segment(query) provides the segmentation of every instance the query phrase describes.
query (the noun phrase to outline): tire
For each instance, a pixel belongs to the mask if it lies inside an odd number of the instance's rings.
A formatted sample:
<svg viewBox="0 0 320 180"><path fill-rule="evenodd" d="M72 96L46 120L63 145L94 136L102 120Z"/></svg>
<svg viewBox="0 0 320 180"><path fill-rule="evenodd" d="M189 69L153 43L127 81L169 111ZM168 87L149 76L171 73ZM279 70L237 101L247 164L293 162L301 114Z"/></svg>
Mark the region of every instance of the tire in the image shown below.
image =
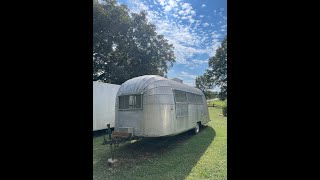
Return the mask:
<svg viewBox="0 0 320 180"><path fill-rule="evenodd" d="M200 126L199 123L196 123L196 125L194 129L194 134L198 134L200 130Z"/></svg>

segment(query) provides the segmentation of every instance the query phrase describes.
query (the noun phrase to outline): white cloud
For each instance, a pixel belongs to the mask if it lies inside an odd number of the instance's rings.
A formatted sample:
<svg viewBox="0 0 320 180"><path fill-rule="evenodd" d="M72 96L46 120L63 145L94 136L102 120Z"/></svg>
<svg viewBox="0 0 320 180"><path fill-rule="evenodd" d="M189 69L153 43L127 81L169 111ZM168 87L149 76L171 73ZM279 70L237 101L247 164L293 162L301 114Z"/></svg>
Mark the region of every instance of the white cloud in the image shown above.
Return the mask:
<svg viewBox="0 0 320 180"><path fill-rule="evenodd" d="M220 34L218 34L217 31L215 31L210 34L213 36L210 36L214 39L216 39L220 36L222 35Z"/></svg>
<svg viewBox="0 0 320 180"><path fill-rule="evenodd" d="M181 71L180 75L181 77L185 77L191 79L195 79L197 76L184 71Z"/></svg>
<svg viewBox="0 0 320 180"><path fill-rule="evenodd" d="M179 9L175 8L176 6L177 8L177 3L173 0L169 0L169 2L164 6L164 3L162 3L163 5L162 5L164 8L164 10L166 13L172 10L172 9L177 10Z"/></svg>
<svg viewBox="0 0 320 180"><path fill-rule="evenodd" d="M222 43L217 40L219 39L213 39L212 44L211 46L207 48L207 52L210 57L214 56L216 52L216 51L220 45Z"/></svg>
<svg viewBox="0 0 320 180"><path fill-rule="evenodd" d="M165 1L166 0L158 0L159 4L162 6L164 6L166 4Z"/></svg>
<svg viewBox="0 0 320 180"><path fill-rule="evenodd" d="M177 3L173 0L169 0L169 5L172 7L176 7L177 5Z"/></svg>
<svg viewBox="0 0 320 180"><path fill-rule="evenodd" d="M181 10L179 12L180 15L182 15L186 16L190 14L195 15L196 13L193 9L191 5L189 3L185 3L181 6Z"/></svg>
<svg viewBox="0 0 320 180"><path fill-rule="evenodd" d="M190 62L192 62L196 64L201 64L199 65L204 64L208 63L208 60L201 60L195 59Z"/></svg>
<svg viewBox="0 0 320 180"><path fill-rule="evenodd" d="M190 4L189 3L185 3L182 5L182 9L188 9L192 8Z"/></svg>
<svg viewBox="0 0 320 180"><path fill-rule="evenodd" d="M204 4L202 4L201 7L206 7L206 5Z"/></svg>
<svg viewBox="0 0 320 180"><path fill-rule="evenodd" d="M207 41L208 37L207 36L203 36L200 41L201 43L205 43Z"/></svg>
<svg viewBox="0 0 320 180"><path fill-rule="evenodd" d="M202 60L194 59L190 61L187 61L185 64L185 66L190 68L188 69L195 69L193 68L201 66L207 64L208 64L208 60Z"/></svg>
<svg viewBox="0 0 320 180"><path fill-rule="evenodd" d="M195 87L195 81L183 81L183 83L193 87Z"/></svg>
<svg viewBox="0 0 320 180"><path fill-rule="evenodd" d="M172 7L168 5L169 6L165 6L164 10L165 12L169 12L172 8Z"/></svg>
<svg viewBox="0 0 320 180"><path fill-rule="evenodd" d="M190 24L191 23L194 23L195 21L195 20L191 18L192 19L189 19Z"/></svg>
<svg viewBox="0 0 320 180"><path fill-rule="evenodd" d="M208 30L201 27L206 27L210 25L207 23L201 24L201 20L196 20L192 18L196 15L196 12L189 3L182 3L177 1L171 0L167 1L163 0L156 0L162 6L160 10L153 10L148 6L147 6L140 0L130 0L130 4L127 5L132 11L137 13L142 10L146 10L148 13L147 17L150 22L156 26L156 32L163 35L174 47L174 51L176 59L176 64L184 64L191 68L193 68L201 65L205 65L206 60L198 60L193 58L197 55L206 55L212 57L215 53L215 51L220 44L219 40L217 39L220 31L212 33L206 31ZM165 14L164 12L168 12L173 13L171 17L169 13ZM187 20L182 22L180 19ZM200 17L204 17L204 15L200 15Z"/></svg>
<svg viewBox="0 0 320 180"><path fill-rule="evenodd" d="M179 64L190 64L190 62L186 60L192 58L194 54L204 54L208 53L208 50L206 49L198 49L190 47L185 46L175 42L173 44L175 48L174 51L176 58L176 62Z"/></svg>
<svg viewBox="0 0 320 180"><path fill-rule="evenodd" d="M195 14L197 13L193 10L189 13L193 16L197 15Z"/></svg>
<svg viewBox="0 0 320 180"><path fill-rule="evenodd" d="M169 69L168 72L169 73L175 72L175 70L173 69Z"/></svg>
<svg viewBox="0 0 320 180"><path fill-rule="evenodd" d="M185 13L183 14L188 15L191 13L191 9L193 8L189 9L185 9Z"/></svg>
<svg viewBox="0 0 320 180"><path fill-rule="evenodd" d="M131 7L130 8L131 11L135 13L139 13L141 10L145 10L149 12L147 13L153 13L148 11L149 10L148 6L147 6L144 4L139 2L141 1L137 0L132 0L130 3Z"/></svg>

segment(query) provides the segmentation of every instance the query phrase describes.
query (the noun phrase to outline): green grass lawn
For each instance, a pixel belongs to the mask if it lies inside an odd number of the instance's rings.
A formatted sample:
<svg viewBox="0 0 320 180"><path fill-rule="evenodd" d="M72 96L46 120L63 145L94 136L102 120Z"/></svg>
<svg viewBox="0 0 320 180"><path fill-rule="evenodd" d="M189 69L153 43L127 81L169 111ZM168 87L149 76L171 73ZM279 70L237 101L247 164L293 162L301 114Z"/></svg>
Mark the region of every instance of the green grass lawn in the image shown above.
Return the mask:
<svg viewBox="0 0 320 180"><path fill-rule="evenodd" d="M222 107L225 103L225 101L217 100L213 100L215 101L211 101L208 103L209 104L207 105L212 107L212 103L213 104L218 107Z"/></svg>
<svg viewBox="0 0 320 180"><path fill-rule="evenodd" d="M112 167L108 165L107 161L111 156L109 145L101 145L103 138L102 136L93 138L93 179L119 179L123 180L128 179L149 179L153 180L162 179L212 179L214 180L227 179L227 118L219 115L222 114L221 108L213 107L209 107L210 121L207 126L203 127L197 135L193 135L189 132L170 137L145 139L138 141L122 144L114 151L114 156L118 161Z"/></svg>

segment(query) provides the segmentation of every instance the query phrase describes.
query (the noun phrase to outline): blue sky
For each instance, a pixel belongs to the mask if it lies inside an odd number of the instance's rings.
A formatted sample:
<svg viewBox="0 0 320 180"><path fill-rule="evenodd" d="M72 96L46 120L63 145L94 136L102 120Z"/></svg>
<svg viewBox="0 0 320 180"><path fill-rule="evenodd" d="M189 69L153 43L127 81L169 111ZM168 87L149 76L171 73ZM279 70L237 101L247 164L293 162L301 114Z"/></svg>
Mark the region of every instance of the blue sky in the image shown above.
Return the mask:
<svg viewBox="0 0 320 180"><path fill-rule="evenodd" d="M227 0L116 0L120 3L126 4L132 12L138 12L145 9L148 13L147 20L156 25L158 35L161 34L173 45L176 58L176 61L173 66L168 72L168 78L174 78L176 77L182 79L184 83L193 86L195 85L195 77L203 74L208 67L208 59L215 55L215 51L219 46L227 33ZM220 90L217 87L213 90Z"/></svg>

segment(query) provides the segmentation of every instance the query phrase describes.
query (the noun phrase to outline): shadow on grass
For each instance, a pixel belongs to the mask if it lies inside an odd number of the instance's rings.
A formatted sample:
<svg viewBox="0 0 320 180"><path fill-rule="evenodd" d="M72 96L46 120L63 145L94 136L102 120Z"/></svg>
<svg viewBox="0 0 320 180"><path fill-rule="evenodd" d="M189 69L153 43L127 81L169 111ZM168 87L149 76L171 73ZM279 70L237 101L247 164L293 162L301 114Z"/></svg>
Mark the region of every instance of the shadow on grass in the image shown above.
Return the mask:
<svg viewBox="0 0 320 180"><path fill-rule="evenodd" d="M131 177L131 179L140 178L145 179L152 178L156 178L157 176L161 176L165 179L183 179L188 176L188 175L193 168L212 142L216 134L215 130L209 126L203 126L201 130L197 135L193 135L190 131L177 135L169 137L147 138L133 142L129 142L121 145L113 151L114 158L115 158L119 161L111 167L107 164L107 159L111 157L111 152L108 144L107 151L100 156L100 160L102 163L96 165L96 175L100 174L97 171L108 168L109 170L103 173L104 178L112 178L118 179Z"/></svg>
<svg viewBox="0 0 320 180"><path fill-rule="evenodd" d="M191 131L189 131L173 136L161 137L149 138L145 138L141 140L134 143L127 144L127 146L122 150L129 153L133 153L132 151L140 153L149 153L160 154L171 150L175 147L185 143L192 138L197 138L196 136L200 136L202 135L204 131L208 131L210 133L206 133L210 136L206 138L208 146L212 141L215 136L215 132L214 129L208 126L203 126L201 131L195 136Z"/></svg>
<svg viewBox="0 0 320 180"><path fill-rule="evenodd" d="M93 138L100 137L100 136L104 136L105 134L106 138L108 136L107 131L109 130L105 129L100 130L94 131L93 132ZM111 128L111 131L114 131L114 128Z"/></svg>

